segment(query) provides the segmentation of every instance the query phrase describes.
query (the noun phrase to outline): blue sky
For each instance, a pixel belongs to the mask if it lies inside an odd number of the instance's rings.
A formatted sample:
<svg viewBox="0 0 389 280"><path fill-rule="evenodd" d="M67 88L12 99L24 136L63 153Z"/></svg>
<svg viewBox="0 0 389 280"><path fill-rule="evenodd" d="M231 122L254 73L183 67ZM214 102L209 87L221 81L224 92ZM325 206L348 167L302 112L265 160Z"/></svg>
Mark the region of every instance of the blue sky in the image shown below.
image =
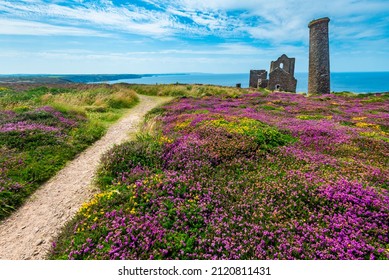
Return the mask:
<svg viewBox="0 0 389 280"><path fill-rule="evenodd" d="M292 0L114 0L51 0L0 0L0 74L21 73L159 73L194 72L227 73L245 73L252 69L269 69L270 61L276 59L283 53L296 58L296 72L307 72L308 64L309 22L320 17L330 17L330 37L331 71L337 72L360 71L389 71L389 0L326 0L322 1Z"/></svg>

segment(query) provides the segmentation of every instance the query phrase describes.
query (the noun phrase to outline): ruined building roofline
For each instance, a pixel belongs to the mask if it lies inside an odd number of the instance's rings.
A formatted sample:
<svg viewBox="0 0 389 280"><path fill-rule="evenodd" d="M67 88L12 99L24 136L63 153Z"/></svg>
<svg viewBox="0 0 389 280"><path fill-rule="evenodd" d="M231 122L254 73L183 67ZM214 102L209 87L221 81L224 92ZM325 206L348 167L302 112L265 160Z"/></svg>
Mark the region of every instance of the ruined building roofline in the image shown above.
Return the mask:
<svg viewBox="0 0 389 280"><path fill-rule="evenodd" d="M289 57L285 54L282 54L277 60L273 61L270 62L276 62L280 60L286 59L291 60L295 60L295 58L293 57Z"/></svg>
<svg viewBox="0 0 389 280"><path fill-rule="evenodd" d="M278 67L275 67L271 73L275 72L277 70L278 71L279 70L285 73L290 74L290 73L282 68L277 66Z"/></svg>
<svg viewBox="0 0 389 280"><path fill-rule="evenodd" d="M268 71L263 69L259 70L251 69L250 72L254 72L252 71L257 72L263 72L261 73L266 72Z"/></svg>
<svg viewBox="0 0 389 280"><path fill-rule="evenodd" d="M287 54L282 54L277 60L271 61L270 68L269 79L267 76L267 70L250 70L250 75L249 86L253 88L266 88L270 90L274 90L292 92L296 92L297 81L294 77L295 58L288 58Z"/></svg>
<svg viewBox="0 0 389 280"><path fill-rule="evenodd" d="M331 20L327 17L323 17L325 18L315 19L317 20L312 20L308 25L309 29L310 28L314 25L325 22L329 22Z"/></svg>
<svg viewBox="0 0 389 280"><path fill-rule="evenodd" d="M293 59L293 58L288 57L286 54L282 54L278 59L282 58Z"/></svg>

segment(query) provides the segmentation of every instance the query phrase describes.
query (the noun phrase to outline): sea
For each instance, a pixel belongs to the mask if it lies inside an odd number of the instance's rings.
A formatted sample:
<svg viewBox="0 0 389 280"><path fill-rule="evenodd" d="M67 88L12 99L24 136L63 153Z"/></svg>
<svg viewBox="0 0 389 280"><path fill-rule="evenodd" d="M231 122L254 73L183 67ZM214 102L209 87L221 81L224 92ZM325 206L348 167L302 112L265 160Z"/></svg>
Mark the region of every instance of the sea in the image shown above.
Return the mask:
<svg viewBox="0 0 389 280"><path fill-rule="evenodd" d="M122 82L136 84L172 84L176 83L185 84L205 84L236 87L235 86L240 83L242 88L247 88L249 83L249 73L223 74L193 73L186 74L154 74L145 77L133 79L124 79L112 81L108 81L108 83L117 83ZM345 91L357 93L366 93L389 92L389 72L333 72L330 77L331 87L331 91L336 92L343 92ZM307 92L308 86L308 73L303 73L295 73L295 77L297 80L297 92Z"/></svg>

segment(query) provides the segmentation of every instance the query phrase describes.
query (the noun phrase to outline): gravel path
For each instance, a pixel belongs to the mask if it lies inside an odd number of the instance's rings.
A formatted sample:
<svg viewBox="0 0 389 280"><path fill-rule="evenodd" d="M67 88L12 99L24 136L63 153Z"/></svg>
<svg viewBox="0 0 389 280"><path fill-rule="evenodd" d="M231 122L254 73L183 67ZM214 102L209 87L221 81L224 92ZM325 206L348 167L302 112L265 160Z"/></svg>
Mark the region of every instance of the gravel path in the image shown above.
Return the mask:
<svg viewBox="0 0 389 280"><path fill-rule="evenodd" d="M57 236L66 222L70 220L84 202L90 199L98 190L91 185L98 165L101 155L113 146L127 140L137 132L138 127L144 116L149 110L169 100L169 98L139 96L141 102L115 124L111 126L106 135L68 164L54 177L37 190L27 202L16 212L0 224L0 259L16 260L31 259L44 259L51 246L52 239Z"/></svg>

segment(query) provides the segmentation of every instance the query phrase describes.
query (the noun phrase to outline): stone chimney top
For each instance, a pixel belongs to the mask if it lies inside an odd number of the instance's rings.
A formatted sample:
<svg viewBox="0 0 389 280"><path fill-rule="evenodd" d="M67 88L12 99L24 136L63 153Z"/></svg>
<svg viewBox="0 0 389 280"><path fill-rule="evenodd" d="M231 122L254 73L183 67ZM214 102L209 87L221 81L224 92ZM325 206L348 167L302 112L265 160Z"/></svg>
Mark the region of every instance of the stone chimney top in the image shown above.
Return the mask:
<svg viewBox="0 0 389 280"><path fill-rule="evenodd" d="M331 20L327 17L323 17L325 18L322 18L314 20L311 21L308 26L309 28L314 25L325 22L329 22Z"/></svg>

